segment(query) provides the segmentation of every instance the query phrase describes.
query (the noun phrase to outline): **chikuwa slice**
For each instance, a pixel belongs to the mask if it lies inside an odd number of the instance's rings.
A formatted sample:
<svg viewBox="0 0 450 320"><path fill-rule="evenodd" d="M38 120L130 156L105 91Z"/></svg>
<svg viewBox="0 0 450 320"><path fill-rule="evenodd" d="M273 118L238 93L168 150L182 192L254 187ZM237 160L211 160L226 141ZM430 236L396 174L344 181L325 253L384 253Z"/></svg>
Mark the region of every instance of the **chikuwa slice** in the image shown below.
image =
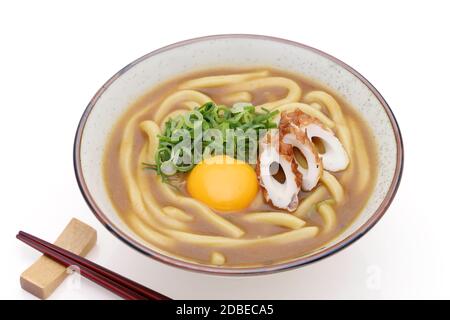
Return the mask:
<svg viewBox="0 0 450 320"><path fill-rule="evenodd" d="M307 163L307 167L304 167L300 164L298 164L297 168L302 174L302 185L301 187L303 191L309 191L313 189L317 184L321 176L322 172L322 162L316 149L305 133L305 132L294 126L288 126L287 131L283 135L283 142L297 148L303 155Z"/></svg>
<svg viewBox="0 0 450 320"><path fill-rule="evenodd" d="M294 159L292 148L284 144L279 139L279 133L274 130L270 130L262 139L260 143L260 151L257 169L258 176L265 200L278 208L287 210L291 212L297 208L299 203L298 194L301 188L302 174L297 170L297 165ZM286 178L283 183L278 181L273 174L273 164L278 164L282 169Z"/></svg>
<svg viewBox="0 0 450 320"><path fill-rule="evenodd" d="M349 163L349 157L343 146L332 130L328 128L318 120L306 114L299 110L297 110L290 113L284 114L284 119L282 116L282 122L289 125L298 127L300 130L304 131L310 142L314 138L320 138L325 150L324 153L318 153L323 165L323 169L334 172L340 171L346 169Z"/></svg>

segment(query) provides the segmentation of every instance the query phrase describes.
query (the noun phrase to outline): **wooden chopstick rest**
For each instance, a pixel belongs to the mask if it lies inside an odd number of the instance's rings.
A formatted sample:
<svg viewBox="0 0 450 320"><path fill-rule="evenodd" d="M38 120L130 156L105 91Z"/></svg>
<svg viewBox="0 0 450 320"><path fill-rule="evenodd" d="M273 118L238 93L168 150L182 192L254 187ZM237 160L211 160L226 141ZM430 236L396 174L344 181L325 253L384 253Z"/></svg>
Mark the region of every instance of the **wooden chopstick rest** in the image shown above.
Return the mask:
<svg viewBox="0 0 450 320"><path fill-rule="evenodd" d="M22 288L41 299L45 299L50 296L55 289L60 285L67 275L66 268L62 265L45 256L41 256L40 258L21 274L20 281ZM95 229L77 219L73 218L56 240L54 244L83 257L89 252L96 243L97 235Z"/></svg>

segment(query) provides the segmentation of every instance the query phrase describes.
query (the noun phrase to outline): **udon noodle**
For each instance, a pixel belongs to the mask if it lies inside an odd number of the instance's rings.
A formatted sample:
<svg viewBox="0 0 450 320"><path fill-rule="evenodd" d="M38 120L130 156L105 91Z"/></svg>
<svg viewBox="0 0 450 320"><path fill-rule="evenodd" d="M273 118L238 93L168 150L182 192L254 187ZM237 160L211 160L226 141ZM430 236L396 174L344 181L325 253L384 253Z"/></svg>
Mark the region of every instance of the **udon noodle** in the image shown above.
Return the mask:
<svg viewBox="0 0 450 320"><path fill-rule="evenodd" d="M361 117L347 104L329 89L301 76L271 69L243 70L229 68L204 71L181 76L165 83L147 93L129 108L114 128L104 159L104 173L106 185L117 211L131 229L156 250L194 263L233 267L256 266L274 264L293 259L313 252L340 234L352 221L363 208L371 192L376 174L374 143ZM301 191L299 195L299 206L292 212L287 212L265 202L261 188L248 208L235 212L221 212L194 198L187 191L185 181L189 173L178 175L179 182L175 188L154 172L143 170L141 163L154 164L160 136L166 122L191 110L195 110L209 101L230 106L238 102L251 102L258 110L279 110L278 119L282 113L297 110L319 121L335 133L348 155L349 163L347 168L338 172L323 171L316 187L307 192ZM299 163L305 160L298 158Z"/></svg>

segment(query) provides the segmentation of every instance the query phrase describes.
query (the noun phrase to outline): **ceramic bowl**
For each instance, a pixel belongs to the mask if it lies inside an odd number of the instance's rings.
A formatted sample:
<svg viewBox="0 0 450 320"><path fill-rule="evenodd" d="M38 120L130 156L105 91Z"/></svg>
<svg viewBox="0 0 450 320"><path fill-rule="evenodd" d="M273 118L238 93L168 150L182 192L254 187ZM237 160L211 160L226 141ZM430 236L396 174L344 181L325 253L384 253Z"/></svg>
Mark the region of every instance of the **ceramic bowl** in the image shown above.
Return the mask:
<svg viewBox="0 0 450 320"><path fill-rule="evenodd" d="M117 73L102 86L89 103L81 119L76 135L74 150L74 161L76 176L82 193L88 204L101 223L117 237L133 248L152 258L174 266L189 270L224 275L245 275L266 273L290 269L313 262L337 252L357 240L376 224L386 211L394 197L400 181L403 164L403 150L400 130L391 109L381 95L363 76L343 62L321 51L299 43L267 36L249 35L218 35L183 41L154 51L132 62ZM302 74L331 88L358 110L370 127L375 137L379 159L379 167L374 190L365 208L349 228L338 237L314 252L291 261L270 266L247 268L232 268L208 266L184 261L175 257L164 254L141 239L120 219L109 198L103 182L102 169L102 157L108 136L116 122L133 101L161 82L186 72L219 66L267 66Z"/></svg>

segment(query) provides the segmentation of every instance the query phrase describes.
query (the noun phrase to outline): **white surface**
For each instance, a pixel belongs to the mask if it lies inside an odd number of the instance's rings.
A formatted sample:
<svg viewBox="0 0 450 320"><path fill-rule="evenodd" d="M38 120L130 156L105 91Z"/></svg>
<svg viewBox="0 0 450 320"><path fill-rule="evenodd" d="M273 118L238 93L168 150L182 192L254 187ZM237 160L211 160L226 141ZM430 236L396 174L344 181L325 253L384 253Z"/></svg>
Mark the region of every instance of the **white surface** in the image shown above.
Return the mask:
<svg viewBox="0 0 450 320"><path fill-rule="evenodd" d="M92 225L99 231L98 244L88 258L174 298L257 298L450 298L450 254L448 249L450 217L447 202L449 152L446 148L450 113L448 94L450 63L448 7L444 2L398 3L379 1L375 3L319 1L302 3L293 1L261 2L230 2L212 10L207 0L203 9L199 3L166 1L156 4L137 2L119 6L101 2L68 6L58 2L18 2L0 5L1 48L0 53L1 126L0 189L3 219L0 225L0 242L3 255L0 273L0 298L25 299L34 297L21 290L18 280L20 273L38 257L37 253L14 238L19 229L52 241L73 215ZM128 248L101 226L88 209L77 187L72 166L72 145L76 127L82 112L95 91L115 72L132 60L156 48L187 38L216 33L253 33L277 36L311 45L342 59L367 77L383 95L397 116L404 138L406 162L401 187L390 209L376 227L355 244L336 255L304 268L274 275L249 278L222 278L186 272L157 263ZM105 299L116 297L84 279L79 283L73 277L54 292L53 299Z"/></svg>

